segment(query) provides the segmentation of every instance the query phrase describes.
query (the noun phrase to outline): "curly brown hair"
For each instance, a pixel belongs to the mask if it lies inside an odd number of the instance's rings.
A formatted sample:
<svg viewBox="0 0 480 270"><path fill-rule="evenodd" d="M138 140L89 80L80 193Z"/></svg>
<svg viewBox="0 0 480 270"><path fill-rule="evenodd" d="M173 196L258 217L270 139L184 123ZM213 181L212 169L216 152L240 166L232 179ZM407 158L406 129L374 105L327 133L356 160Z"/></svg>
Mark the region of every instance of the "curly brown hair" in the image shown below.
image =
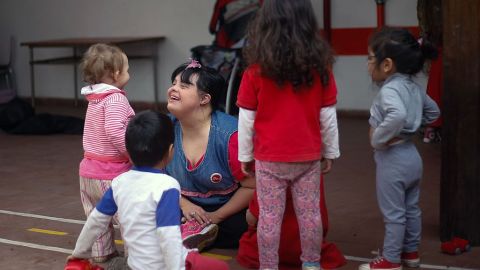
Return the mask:
<svg viewBox="0 0 480 270"><path fill-rule="evenodd" d="M328 85L329 73L334 62L333 52L330 46L323 40L310 0L265 0L261 8L257 13L255 18L249 25L246 45L243 52L247 65L259 64L262 74L273 79L280 85L289 80L296 89L300 86L305 84L310 86L313 82L313 73L316 69L319 74L323 86Z"/></svg>
<svg viewBox="0 0 480 270"><path fill-rule="evenodd" d="M105 76L110 75L118 71L122 71L125 64L124 56L125 54L119 47L108 44L98 43L89 47L89 48L85 53L81 62L80 66L83 74L83 78L85 82L92 84L100 83Z"/></svg>

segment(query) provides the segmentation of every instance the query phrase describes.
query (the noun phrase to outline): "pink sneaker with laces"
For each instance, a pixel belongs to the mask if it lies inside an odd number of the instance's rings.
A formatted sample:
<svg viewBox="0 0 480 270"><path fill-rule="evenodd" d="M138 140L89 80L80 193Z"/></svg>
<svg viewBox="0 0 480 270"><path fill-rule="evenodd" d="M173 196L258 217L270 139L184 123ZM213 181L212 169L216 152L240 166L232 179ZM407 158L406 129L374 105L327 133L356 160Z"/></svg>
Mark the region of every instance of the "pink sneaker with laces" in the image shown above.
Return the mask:
<svg viewBox="0 0 480 270"><path fill-rule="evenodd" d="M183 242L184 246L190 249L197 249L200 251L214 243L218 233L218 225L214 224L206 224L208 223L201 224L196 221L195 219L188 221L181 225L181 230Z"/></svg>
<svg viewBox="0 0 480 270"><path fill-rule="evenodd" d="M388 260L383 257L378 257L368 264L363 264L359 266L359 270L368 270L372 269L379 270L401 270L402 268L401 264L389 262Z"/></svg>

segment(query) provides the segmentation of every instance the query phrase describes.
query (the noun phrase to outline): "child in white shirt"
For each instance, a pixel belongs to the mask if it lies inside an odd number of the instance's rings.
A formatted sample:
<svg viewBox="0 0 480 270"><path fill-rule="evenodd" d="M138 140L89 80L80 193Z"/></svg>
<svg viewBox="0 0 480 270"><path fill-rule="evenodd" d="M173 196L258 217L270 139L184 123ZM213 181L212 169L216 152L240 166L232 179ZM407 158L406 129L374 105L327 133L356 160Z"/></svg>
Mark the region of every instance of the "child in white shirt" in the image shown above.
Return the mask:
<svg viewBox="0 0 480 270"><path fill-rule="evenodd" d="M180 188L177 181L164 173L165 166L171 161L174 137L173 127L170 119L164 114L151 111L147 111L139 114L130 121L126 133L126 148L134 166L130 171L126 172L115 178L110 189L105 194L100 202L90 215L79 237L74 252L68 259L83 258L89 258L91 254L91 247L97 236L106 230L114 214L117 213L120 224L123 229L123 239L128 248L129 254L128 258L114 258L107 267L108 269L229 269L227 264L221 261L201 256L196 251L188 250L183 246L180 229L180 223L181 215L179 203L180 199Z"/></svg>

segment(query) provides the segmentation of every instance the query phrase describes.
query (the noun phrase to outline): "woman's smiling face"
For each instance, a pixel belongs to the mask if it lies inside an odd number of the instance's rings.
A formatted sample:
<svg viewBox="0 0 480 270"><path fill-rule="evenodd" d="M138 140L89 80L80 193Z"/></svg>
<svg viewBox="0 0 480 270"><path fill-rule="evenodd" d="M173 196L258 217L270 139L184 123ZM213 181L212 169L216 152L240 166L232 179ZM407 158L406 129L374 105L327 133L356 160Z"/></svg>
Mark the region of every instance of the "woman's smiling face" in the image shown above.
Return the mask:
<svg viewBox="0 0 480 270"><path fill-rule="evenodd" d="M198 79L198 76L194 75L190 78L190 83L186 83L181 81L181 77L182 73L179 73L175 78L167 92L168 98L167 108L170 112L176 116L180 114L187 113L194 111L200 107L201 103L201 99L196 83Z"/></svg>

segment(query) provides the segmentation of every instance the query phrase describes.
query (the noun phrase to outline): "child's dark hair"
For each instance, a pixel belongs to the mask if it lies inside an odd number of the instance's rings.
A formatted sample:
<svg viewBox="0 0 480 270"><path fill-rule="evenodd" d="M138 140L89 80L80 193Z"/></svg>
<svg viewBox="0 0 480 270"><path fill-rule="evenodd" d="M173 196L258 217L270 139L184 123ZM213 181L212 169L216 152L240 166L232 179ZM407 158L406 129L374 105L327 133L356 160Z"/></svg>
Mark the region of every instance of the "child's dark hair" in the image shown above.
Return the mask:
<svg viewBox="0 0 480 270"><path fill-rule="evenodd" d="M152 167L156 165L165 158L169 150L170 145L174 143L174 134L173 125L170 118L166 114L153 111L144 111L136 115L128 124L125 137L126 147L132 161L135 166L143 166Z"/></svg>
<svg viewBox="0 0 480 270"><path fill-rule="evenodd" d="M89 47L89 49L85 52L82 60L80 66L83 73L83 77L84 81L90 84L95 84L100 83L103 78L108 74L112 74L118 71L122 71L125 64L124 57L125 53L118 47L110 44L97 43Z"/></svg>
<svg viewBox="0 0 480 270"><path fill-rule="evenodd" d="M225 92L226 84L224 78L214 69L207 67L203 66L199 67L187 67L190 63L185 63L176 68L173 72L171 78L172 83L179 74L181 83L193 85L192 78L196 76L197 80L196 85L199 90L210 95L211 97L210 103L213 111L218 109L221 97L223 97Z"/></svg>
<svg viewBox="0 0 480 270"><path fill-rule="evenodd" d="M437 56L437 50L431 43L426 40L419 42L408 30L399 28L390 28L386 27L373 34L369 41L369 47L374 54L377 68L378 68L384 59L389 58L394 62L397 72L410 75L416 74L422 70L426 59L435 59Z"/></svg>
<svg viewBox="0 0 480 270"><path fill-rule="evenodd" d="M313 84L313 73L316 69L324 86L328 85L329 74L334 62L333 52L330 47L323 39L312 7L311 0L265 0L248 29L247 42L243 52L247 64L259 64L262 73L281 84L286 81L290 81L295 88L304 84L309 85Z"/></svg>

